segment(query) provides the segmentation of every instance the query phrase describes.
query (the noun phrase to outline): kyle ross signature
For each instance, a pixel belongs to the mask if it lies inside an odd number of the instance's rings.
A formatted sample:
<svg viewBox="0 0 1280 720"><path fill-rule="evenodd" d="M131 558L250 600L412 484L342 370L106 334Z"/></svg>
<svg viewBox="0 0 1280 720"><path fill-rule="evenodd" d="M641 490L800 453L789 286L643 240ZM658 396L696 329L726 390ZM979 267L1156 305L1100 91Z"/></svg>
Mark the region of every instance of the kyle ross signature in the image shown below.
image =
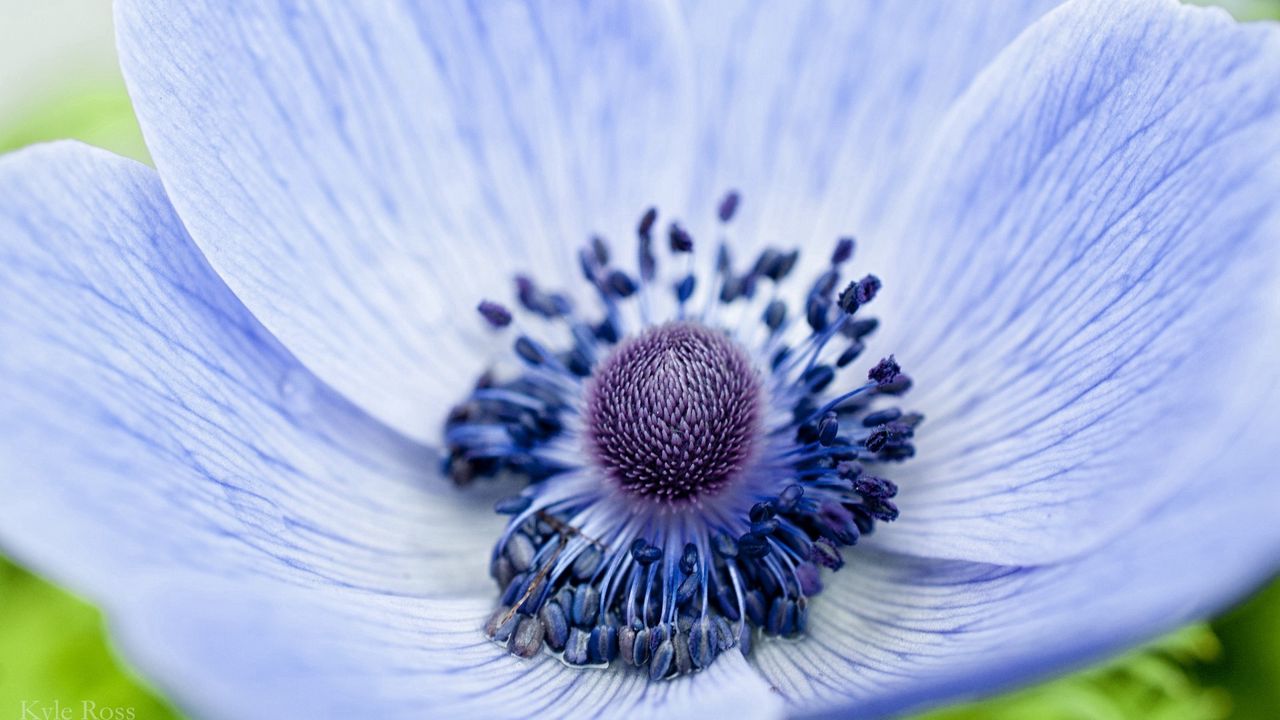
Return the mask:
<svg viewBox="0 0 1280 720"><path fill-rule="evenodd" d="M136 720L137 715L135 707L104 706L90 700L84 700L77 703L64 703L58 700L50 702L23 700L21 704L19 719L24 720Z"/></svg>

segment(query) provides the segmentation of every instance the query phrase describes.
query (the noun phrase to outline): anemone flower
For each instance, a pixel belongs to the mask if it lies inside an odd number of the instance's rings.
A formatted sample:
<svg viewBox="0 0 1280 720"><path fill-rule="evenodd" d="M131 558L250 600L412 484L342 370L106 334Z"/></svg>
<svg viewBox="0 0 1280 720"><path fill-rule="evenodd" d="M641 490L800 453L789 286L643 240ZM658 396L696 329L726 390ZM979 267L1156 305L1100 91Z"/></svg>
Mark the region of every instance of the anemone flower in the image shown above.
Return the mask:
<svg viewBox="0 0 1280 720"><path fill-rule="evenodd" d="M1280 159L1280 31L1235 24L1224 13L1153 0L984 3L239 3L124 0L115 13L122 63L156 170L72 143L29 148L0 160L3 543L18 558L104 606L125 653L184 708L207 717L880 716L1009 686L1085 663L1217 610L1275 572L1280 554L1280 484L1275 480Z"/></svg>

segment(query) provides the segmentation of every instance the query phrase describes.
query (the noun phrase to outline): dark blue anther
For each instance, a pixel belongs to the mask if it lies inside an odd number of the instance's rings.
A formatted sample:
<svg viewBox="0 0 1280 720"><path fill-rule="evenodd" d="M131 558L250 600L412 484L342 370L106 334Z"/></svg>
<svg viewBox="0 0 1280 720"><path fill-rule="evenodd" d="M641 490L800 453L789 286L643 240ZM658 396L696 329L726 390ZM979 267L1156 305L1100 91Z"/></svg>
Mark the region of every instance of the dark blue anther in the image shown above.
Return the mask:
<svg viewBox="0 0 1280 720"><path fill-rule="evenodd" d="M521 616L518 625L510 637L507 648L511 654L524 658L531 658L541 650L545 635L545 629L541 621L535 617Z"/></svg>
<svg viewBox="0 0 1280 720"><path fill-rule="evenodd" d="M496 609L486 622L485 631L487 636L498 642L507 643L519 622L520 616L512 612L509 606L504 604Z"/></svg>
<svg viewBox="0 0 1280 720"><path fill-rule="evenodd" d="M691 574L686 576L677 588L677 605L682 606L691 600L696 596L700 586L699 576Z"/></svg>
<svg viewBox="0 0 1280 720"><path fill-rule="evenodd" d="M839 280L839 274L836 270L832 269L823 272L814 282L810 291L810 295L825 298L829 297Z"/></svg>
<svg viewBox="0 0 1280 720"><path fill-rule="evenodd" d="M505 553L516 572L523 572L528 570L532 563L536 550L532 541L529 536L523 533L513 533L509 538L505 549Z"/></svg>
<svg viewBox="0 0 1280 720"><path fill-rule="evenodd" d="M914 428L924 421L924 417L921 413L915 412L902 414L902 417L897 421L911 428Z"/></svg>
<svg viewBox="0 0 1280 720"><path fill-rule="evenodd" d="M595 624L598 614L600 599L600 591L593 584L585 584L577 587L574 593L572 611L572 619L574 624L581 627L590 627Z"/></svg>
<svg viewBox="0 0 1280 720"><path fill-rule="evenodd" d="M716 653L732 648L736 642L736 636L730 624L730 620L726 620L726 617L714 616L711 623L715 641ZM737 620L736 615L731 620Z"/></svg>
<svg viewBox="0 0 1280 720"><path fill-rule="evenodd" d="M732 265L731 253L727 245L722 242L717 249L716 264L716 272L722 275L728 275L731 269Z"/></svg>
<svg viewBox="0 0 1280 720"><path fill-rule="evenodd" d="M805 558L809 555L812 543L811 535L806 530L789 523L781 524L774 537L796 553L797 557Z"/></svg>
<svg viewBox="0 0 1280 720"><path fill-rule="evenodd" d="M824 446L830 446L835 440L839 431L839 423L838 418L835 412L827 412L818 423L818 442Z"/></svg>
<svg viewBox="0 0 1280 720"><path fill-rule="evenodd" d="M634 294L637 290L637 286L634 280L627 274L620 270L613 270L609 274L606 280L606 284L611 293L621 298L627 298Z"/></svg>
<svg viewBox="0 0 1280 720"><path fill-rule="evenodd" d="M865 497L861 506L876 519L886 522L891 522L897 519L899 511L895 503L887 499L871 497Z"/></svg>
<svg viewBox="0 0 1280 720"><path fill-rule="evenodd" d="M780 300L773 300L767 307L763 316L763 319L767 327L772 331L777 331L785 321L787 308L786 304Z"/></svg>
<svg viewBox="0 0 1280 720"><path fill-rule="evenodd" d="M688 638L687 634L677 634L672 639L674 650L674 663L677 674L687 674L693 671L694 667L691 657L691 653L688 644Z"/></svg>
<svg viewBox="0 0 1280 720"><path fill-rule="evenodd" d="M757 626L761 626L765 624L767 608L766 600L762 592L757 589L751 589L745 593L745 607L747 616L751 623Z"/></svg>
<svg viewBox="0 0 1280 720"><path fill-rule="evenodd" d="M840 368L846 367L854 361L864 351L865 347L862 342L854 340L839 356L836 361L836 366Z"/></svg>
<svg viewBox="0 0 1280 720"><path fill-rule="evenodd" d="M657 219L657 208L651 207L645 211L637 225L637 235L641 238L651 237L653 228Z"/></svg>
<svg viewBox="0 0 1280 720"><path fill-rule="evenodd" d="M544 604L537 614L545 629L545 640L548 646L557 652L563 650L569 634L570 626L562 606L557 601L553 600Z"/></svg>
<svg viewBox="0 0 1280 720"><path fill-rule="evenodd" d="M656 546L648 544L643 538L638 538L632 543L631 552L634 560L643 566L647 566L660 560L663 554L662 549Z"/></svg>
<svg viewBox="0 0 1280 720"><path fill-rule="evenodd" d="M761 255L753 269L755 275L768 278L776 283L782 280L790 272L798 258L798 251L793 251L786 253L778 250L768 249Z"/></svg>
<svg viewBox="0 0 1280 720"><path fill-rule="evenodd" d="M765 536L770 535L777 531L780 525L777 519L767 519L751 523L750 530L750 535Z"/></svg>
<svg viewBox="0 0 1280 720"><path fill-rule="evenodd" d="M560 293L552 293L547 296L549 305L554 311L554 317L560 317L569 314L572 310L573 306L571 301L567 296Z"/></svg>
<svg viewBox="0 0 1280 720"><path fill-rule="evenodd" d="M831 261L833 265L839 265L847 261L852 257L855 247L855 242L854 238L848 237L843 237L838 240L835 250L832 255Z"/></svg>
<svg viewBox="0 0 1280 720"><path fill-rule="evenodd" d="M657 261L652 249L653 241L650 236L645 235L640 238L638 250L638 260L640 275L641 279L645 282L651 282L656 274L656 265Z"/></svg>
<svg viewBox="0 0 1280 720"><path fill-rule="evenodd" d="M693 246L693 238L687 231L678 224L673 222L670 226L668 235L670 248L673 253L687 253L692 252Z"/></svg>
<svg viewBox="0 0 1280 720"><path fill-rule="evenodd" d="M574 578L581 581L584 581L592 577L598 570L603 560L603 555L596 547L592 546L581 552L575 559L571 567Z"/></svg>
<svg viewBox="0 0 1280 720"><path fill-rule="evenodd" d="M900 372L890 380L879 385L876 390L879 393L889 395L899 395L909 390L912 384L911 378L906 374Z"/></svg>
<svg viewBox="0 0 1280 720"><path fill-rule="evenodd" d="M772 518L775 514L775 508L771 502L767 501L763 501L754 504L750 509L748 516L751 522L758 522Z"/></svg>
<svg viewBox="0 0 1280 720"><path fill-rule="evenodd" d="M724 223L730 222L734 216L739 204L740 198L739 193L734 190L729 190L719 204L717 213L720 221Z"/></svg>
<svg viewBox="0 0 1280 720"><path fill-rule="evenodd" d="M800 499L803 497L804 491L803 487L797 484L793 484L786 487L779 495L774 504L781 512L789 512L793 510Z"/></svg>
<svg viewBox="0 0 1280 720"><path fill-rule="evenodd" d="M779 633L784 636L793 636L796 632L796 614L797 610L795 601L789 598L785 604L783 622Z"/></svg>
<svg viewBox="0 0 1280 720"><path fill-rule="evenodd" d="M776 351L771 361L771 370L775 371L786 361L790 354L790 348L786 346L783 346Z"/></svg>
<svg viewBox="0 0 1280 720"><path fill-rule="evenodd" d="M752 632L751 627L747 624L743 622L738 631L738 647L741 654L745 657L749 656L752 648Z"/></svg>
<svg viewBox="0 0 1280 720"><path fill-rule="evenodd" d="M687 301L693 293L696 286L696 279L694 275L690 274L680 281L675 288L675 292L678 302L683 303Z"/></svg>
<svg viewBox="0 0 1280 720"><path fill-rule="evenodd" d="M697 571L699 555L697 546L692 543L687 543L684 548L681 556L679 565L681 572L687 575L692 575Z"/></svg>
<svg viewBox="0 0 1280 720"><path fill-rule="evenodd" d="M770 261L767 266L763 268L761 274L775 282L779 282L785 278L793 269L798 259L799 253L798 249L785 253L777 253Z"/></svg>
<svg viewBox="0 0 1280 720"><path fill-rule="evenodd" d="M881 286L880 280L873 275L869 275L858 281L851 282L841 293L838 301L841 308L845 313L852 315L862 306L870 302L875 296Z"/></svg>
<svg viewBox="0 0 1280 720"><path fill-rule="evenodd" d="M631 654L632 664L638 667L642 667L647 663L650 653L650 632L646 627L636 631Z"/></svg>
<svg viewBox="0 0 1280 720"><path fill-rule="evenodd" d="M841 328L841 333L848 338L857 340L865 337L875 331L878 327L879 321L875 318L861 319L846 321Z"/></svg>
<svg viewBox="0 0 1280 720"><path fill-rule="evenodd" d="M881 386L886 386L893 382L901 372L901 368L896 361L893 355L879 361L868 373L868 378Z"/></svg>
<svg viewBox="0 0 1280 720"><path fill-rule="evenodd" d="M834 370L831 366L825 365L817 365L804 372L803 380L810 393L817 393L823 391L834 380L835 374Z"/></svg>
<svg viewBox="0 0 1280 720"><path fill-rule="evenodd" d="M674 657L674 646L671 640L667 639L662 641L653 652L649 665L649 676L651 680L657 680L667 675L671 667Z"/></svg>
<svg viewBox="0 0 1280 720"><path fill-rule="evenodd" d="M822 591L822 582L820 573L817 566L812 562L804 562L797 565L795 569L794 574L800 593L807 595L814 595Z"/></svg>
<svg viewBox="0 0 1280 720"><path fill-rule="evenodd" d="M595 327L594 331L597 338L606 343L615 344L620 340L620 333L615 320L610 317L606 317L600 324Z"/></svg>
<svg viewBox="0 0 1280 720"><path fill-rule="evenodd" d="M581 248L578 252L579 269L584 279L590 284L594 286L597 282L597 273L598 269L593 256L589 249L585 248Z"/></svg>
<svg viewBox="0 0 1280 720"><path fill-rule="evenodd" d="M867 438L865 442L867 449L873 452L877 452L910 436L914 433L909 426L895 422L889 422L876 427Z"/></svg>
<svg viewBox="0 0 1280 720"><path fill-rule="evenodd" d="M799 635L807 633L808 629L808 599L802 596L796 599L795 603L796 607L795 616L795 633Z"/></svg>
<svg viewBox="0 0 1280 720"><path fill-rule="evenodd" d="M844 560L836 546L828 538L820 537L813 542L809 557L811 561L833 570L837 570L844 566Z"/></svg>
<svg viewBox="0 0 1280 720"><path fill-rule="evenodd" d="M649 652L652 657L660 644L668 640L671 636L671 627L667 624L658 624L650 629L649 634Z"/></svg>
<svg viewBox="0 0 1280 720"><path fill-rule="evenodd" d="M857 300L860 305L864 305L872 301L882 286L881 282L875 275L868 275L857 282Z"/></svg>
<svg viewBox="0 0 1280 720"><path fill-rule="evenodd" d="M647 623L653 624L659 622L662 609L661 602L657 592L649 600L644 611L644 617ZM651 641L651 646L656 644L656 641Z"/></svg>
<svg viewBox="0 0 1280 720"><path fill-rule="evenodd" d="M528 363L535 366L542 364L545 360L547 356L545 351L539 344L525 336L521 336L516 341L514 348L517 354Z"/></svg>
<svg viewBox="0 0 1280 720"><path fill-rule="evenodd" d="M547 318L555 318L564 315L571 309L571 305L567 297L557 294L545 294L537 288L532 279L524 275L518 275L515 279L517 291L517 296L522 306L534 313Z"/></svg>
<svg viewBox="0 0 1280 720"><path fill-rule="evenodd" d="M512 314L506 307L498 303L485 300L478 305L477 310L490 325L495 328L502 328L508 326L512 321Z"/></svg>
<svg viewBox="0 0 1280 720"><path fill-rule="evenodd" d="M705 615L693 625L689 632L688 641L691 660L694 666L698 668L704 668L710 665L716 654L717 646L715 635L715 630Z"/></svg>
<svg viewBox="0 0 1280 720"><path fill-rule="evenodd" d="M843 312L849 315L853 314L859 309L860 305L857 299L858 295L858 281L852 281L841 292L838 297L838 304Z"/></svg>
<svg viewBox="0 0 1280 720"><path fill-rule="evenodd" d="M634 655L635 647L635 642L637 631L630 626L623 626L618 631L618 647L619 655L624 663L635 665Z"/></svg>
<svg viewBox="0 0 1280 720"><path fill-rule="evenodd" d="M788 601L783 597L780 596L773 599L769 607L765 624L765 630L768 634L775 635L783 635L786 623L787 607Z"/></svg>
<svg viewBox="0 0 1280 720"><path fill-rule="evenodd" d="M590 240L590 246L594 262L599 266L603 267L609 265L610 256L609 249L604 239L598 235L593 235Z"/></svg>
<svg viewBox="0 0 1280 720"><path fill-rule="evenodd" d="M491 560L490 573L497 583L499 587L504 588L508 585L516 573L510 562L505 555L498 555Z"/></svg>
<svg viewBox="0 0 1280 720"><path fill-rule="evenodd" d="M855 545L858 539L860 531L854 522L854 516L848 509L836 502L824 502L820 506L815 518L824 535L844 545Z"/></svg>
<svg viewBox="0 0 1280 720"><path fill-rule="evenodd" d="M528 577L526 573L518 573L513 576L506 586L500 599L502 605L510 606L515 605L522 595L522 589Z"/></svg>
<svg viewBox="0 0 1280 720"><path fill-rule="evenodd" d="M874 529L875 519L866 509L859 505L852 505L848 507L853 516L856 530L860 533L865 534L871 533Z"/></svg>
<svg viewBox="0 0 1280 720"><path fill-rule="evenodd" d="M781 257L781 252L774 248L765 248L756 259L749 274L757 277L765 275L766 271Z"/></svg>
<svg viewBox="0 0 1280 720"><path fill-rule="evenodd" d="M836 468L839 477L849 480L855 479L863 474L864 469L861 464L855 461L844 461L839 463Z"/></svg>
<svg viewBox="0 0 1280 720"><path fill-rule="evenodd" d="M862 475L853 482L853 489L864 497L891 498L897 495L898 489L895 483L886 479L868 475Z"/></svg>
<svg viewBox="0 0 1280 720"><path fill-rule="evenodd" d="M806 321L812 330L816 333L821 333L828 327L829 321L829 313L830 303L826 299L819 296L811 296L806 303Z"/></svg>
<svg viewBox="0 0 1280 720"><path fill-rule="evenodd" d="M714 595L716 606L726 618L732 621L737 621L740 616L736 596L730 587L723 585L715 590Z"/></svg>
<svg viewBox="0 0 1280 720"><path fill-rule="evenodd" d="M570 632L564 651L564 659L568 662L575 665L586 665L590 659L590 633L579 628L575 627Z"/></svg>
<svg viewBox="0 0 1280 720"><path fill-rule="evenodd" d="M717 533L713 538L712 543L716 553L725 558L736 558L738 555L738 548L734 539L725 533Z"/></svg>
<svg viewBox="0 0 1280 720"><path fill-rule="evenodd" d="M747 279L740 276L726 277L722 285L719 297L721 303L729 304L746 295Z"/></svg>
<svg viewBox="0 0 1280 720"><path fill-rule="evenodd" d="M861 420L864 427L872 427L897 420L903 415L899 408L888 408L870 413Z"/></svg>
<svg viewBox="0 0 1280 720"><path fill-rule="evenodd" d="M498 500L494 505L495 512L499 514L510 515L516 515L522 513L529 507L532 502L532 498L520 495L512 495Z"/></svg>
<svg viewBox="0 0 1280 720"><path fill-rule="evenodd" d="M742 557L750 559L759 559L768 555L770 551L770 546L766 537L749 532L742 535L737 541L739 553Z"/></svg>
<svg viewBox="0 0 1280 720"><path fill-rule="evenodd" d="M516 287L518 300L528 309L533 310L531 299L537 292L536 286L533 280L526 275L521 274L515 276L514 280Z"/></svg>
<svg viewBox="0 0 1280 720"><path fill-rule="evenodd" d="M618 656L617 628L611 625L602 624L596 626L591 632L589 643L589 657L593 663L609 663Z"/></svg>
<svg viewBox="0 0 1280 720"><path fill-rule="evenodd" d="M590 361L586 354L578 348L574 348L562 357L562 362L570 372L579 377L588 377L591 373L591 366Z"/></svg>
<svg viewBox="0 0 1280 720"><path fill-rule="evenodd" d="M797 427L796 436L797 442L804 445L816 443L818 439L818 431L816 422L805 422Z"/></svg>

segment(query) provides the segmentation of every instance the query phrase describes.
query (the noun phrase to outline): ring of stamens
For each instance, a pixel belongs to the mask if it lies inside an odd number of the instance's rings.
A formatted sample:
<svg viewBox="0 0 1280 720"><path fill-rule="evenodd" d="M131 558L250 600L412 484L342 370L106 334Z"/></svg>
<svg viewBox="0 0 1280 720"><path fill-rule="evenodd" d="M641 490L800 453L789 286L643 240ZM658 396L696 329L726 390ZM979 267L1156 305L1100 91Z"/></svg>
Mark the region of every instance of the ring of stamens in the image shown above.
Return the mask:
<svg viewBox="0 0 1280 720"><path fill-rule="evenodd" d="M701 279L687 262L660 264L655 239L657 211L650 209L639 220L635 275L614 263L607 243L596 237L580 252L581 273L599 297L602 315L591 320L562 294L542 290L530 278L518 277L515 294L523 311L565 325L573 342L553 350L519 329L512 349L524 368L506 380L487 372L446 421L446 473L459 485L504 473L526 478L526 488L494 508L512 518L496 545L489 568L502 596L484 631L518 657L549 651L573 666L621 663L643 669L654 680L697 671L731 648L749 653L756 629L767 635L800 636L808 626L809 601L822 589L821 568L840 569L842 549L896 516L896 486L873 471L914 455L913 432L923 417L884 403L912 385L891 355L872 366L863 381L832 393L844 371L856 362L877 322L858 315L881 288L872 274L836 289L855 244L840 238L828 266L811 284L800 313L792 314L775 290L795 268L799 252L767 249L744 271L735 271L727 241L721 240L714 275ZM694 239L680 224L671 222L666 233L670 255L690 258ZM515 312L487 300L478 311L496 331L516 325ZM731 192L717 208L722 227L730 224L740 200ZM630 328L622 307L637 304L642 326ZM673 310L658 319L659 300L667 300Z"/></svg>

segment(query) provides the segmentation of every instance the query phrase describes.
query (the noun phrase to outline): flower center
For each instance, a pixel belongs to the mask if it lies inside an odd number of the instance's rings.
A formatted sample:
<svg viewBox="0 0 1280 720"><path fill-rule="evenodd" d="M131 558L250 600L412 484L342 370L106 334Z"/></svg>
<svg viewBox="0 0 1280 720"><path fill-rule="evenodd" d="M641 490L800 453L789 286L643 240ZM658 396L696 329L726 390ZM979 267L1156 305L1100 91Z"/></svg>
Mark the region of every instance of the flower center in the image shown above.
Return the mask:
<svg viewBox="0 0 1280 720"><path fill-rule="evenodd" d="M714 265L700 266L693 237L678 221L667 224L664 251L654 208L637 223L634 260L619 256L598 236L579 252L580 269L595 302L579 306L565 293L540 288L530 276L515 278L520 315L537 317L536 325L526 327L508 307L486 300L476 309L496 333L514 332L510 371L485 373L446 421L444 470L459 487L493 475L523 478L524 488L494 506L511 518L495 545L489 568L500 594L484 633L520 658L550 652L572 666L627 665L656 680L700 671L725 652L749 653L757 635L795 637L807 633L810 599L822 592L822 571L843 566L842 550L898 515L895 484L878 473L914 455L913 435L923 416L897 408L896 399L913 384L891 354L872 365L859 359L879 323L863 313L881 289L875 275L841 281L855 249L852 238L838 238L828 264L813 277L800 305L789 306L780 287L795 271L800 251L767 248L746 265L734 262L729 226L740 198L731 192L717 208L719 244Z"/></svg>
<svg viewBox="0 0 1280 720"><path fill-rule="evenodd" d="M743 349L723 333L692 322L676 322L652 328L616 349L602 364L588 388L584 422L588 452L609 479L632 496L668 503L684 503L715 495L739 477L752 456L759 433L761 410L761 386L759 375Z"/></svg>

